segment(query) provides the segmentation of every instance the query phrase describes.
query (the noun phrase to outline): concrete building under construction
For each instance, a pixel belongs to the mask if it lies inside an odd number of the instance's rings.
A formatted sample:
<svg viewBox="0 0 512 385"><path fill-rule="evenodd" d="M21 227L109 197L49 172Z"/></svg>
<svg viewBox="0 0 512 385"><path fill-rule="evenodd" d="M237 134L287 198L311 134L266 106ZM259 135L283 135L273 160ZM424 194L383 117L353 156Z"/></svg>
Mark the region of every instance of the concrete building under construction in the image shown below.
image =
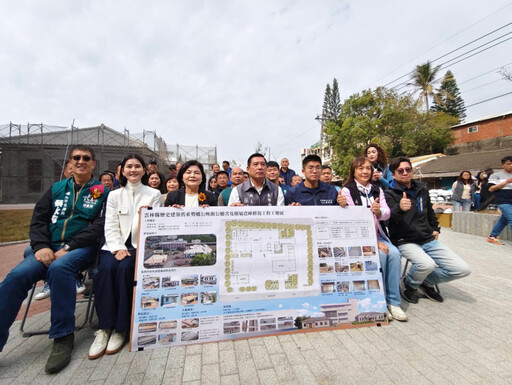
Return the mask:
<svg viewBox="0 0 512 385"><path fill-rule="evenodd" d="M207 168L217 161L216 147L169 145L153 131L145 131L141 134L130 134L128 130L119 132L102 124L95 127L84 128L55 126L28 123L24 125L9 123L0 126L0 203L35 203L53 183L63 178L62 172L72 146L78 144L90 146L95 150L97 163L94 173L96 177L104 170L114 171L125 155L132 153L141 154L146 161L155 159L164 175L167 175L167 166L174 162L197 159Z"/></svg>

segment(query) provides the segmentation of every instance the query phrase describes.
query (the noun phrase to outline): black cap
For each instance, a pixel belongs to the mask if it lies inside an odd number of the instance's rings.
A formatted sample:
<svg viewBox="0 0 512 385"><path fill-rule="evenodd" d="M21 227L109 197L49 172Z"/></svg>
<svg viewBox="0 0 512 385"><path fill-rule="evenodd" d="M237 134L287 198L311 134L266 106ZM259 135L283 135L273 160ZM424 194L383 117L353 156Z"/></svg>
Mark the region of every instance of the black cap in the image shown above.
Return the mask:
<svg viewBox="0 0 512 385"><path fill-rule="evenodd" d="M157 164L157 163L156 159L151 159L149 162L149 164Z"/></svg>

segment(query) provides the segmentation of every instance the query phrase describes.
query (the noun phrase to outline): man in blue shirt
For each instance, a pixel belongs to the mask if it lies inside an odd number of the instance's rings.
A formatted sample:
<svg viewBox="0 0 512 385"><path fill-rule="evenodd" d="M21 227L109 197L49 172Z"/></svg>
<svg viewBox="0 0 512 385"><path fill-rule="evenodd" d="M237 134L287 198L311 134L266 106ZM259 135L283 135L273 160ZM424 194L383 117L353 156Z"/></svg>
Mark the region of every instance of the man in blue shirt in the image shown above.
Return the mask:
<svg viewBox="0 0 512 385"><path fill-rule="evenodd" d="M289 168L288 169L289 163L288 158L284 158L281 160L281 164L280 175L284 178L285 182L284 183L289 186L291 186L292 178L296 175L295 171Z"/></svg>
<svg viewBox="0 0 512 385"><path fill-rule="evenodd" d="M321 158L316 155L309 155L304 158L302 172L305 177L304 181L291 188L285 195L285 204L294 206L303 205L336 205L347 206L346 198L332 186L326 183L320 181L320 177L322 170L322 165Z"/></svg>

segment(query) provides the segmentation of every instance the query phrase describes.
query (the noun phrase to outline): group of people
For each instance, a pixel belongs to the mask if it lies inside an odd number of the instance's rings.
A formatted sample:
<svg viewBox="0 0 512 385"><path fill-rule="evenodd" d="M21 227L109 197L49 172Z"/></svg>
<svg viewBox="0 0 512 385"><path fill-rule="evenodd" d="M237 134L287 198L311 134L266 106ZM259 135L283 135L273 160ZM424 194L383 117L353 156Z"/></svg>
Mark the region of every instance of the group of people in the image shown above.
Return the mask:
<svg viewBox="0 0 512 385"><path fill-rule="evenodd" d="M51 327L49 335L54 341L46 366L47 373L57 373L69 363L74 342L75 318L76 275L94 265L99 250L99 262L93 278L99 327L88 355L90 359L119 352L129 334L138 233L138 214L141 207L177 207L303 205L340 206L340 217L344 207L355 205L367 207L373 214L382 269L389 318L406 322L407 316L400 306L402 296L407 302L418 303L418 288L431 300L442 302L443 298L437 288L438 284L467 276L471 269L461 258L438 241L440 229L425 184L413 179L413 169L409 158L401 157L388 161L384 150L376 144L370 144L361 156L353 160L347 181L342 188L331 185L332 171L317 155L307 155L302 162L303 178L290 169L288 159L282 159L281 167L257 152L248 157L246 171L239 167L231 168L228 162L212 167L215 183L208 179L203 165L195 159L173 166L167 179L160 173L155 161L147 164L138 154L126 155L115 172L104 172L97 181L92 175L96 164L94 149L81 145L71 148L69 164L73 175L54 184L36 204L30 229L30 246L23 261L11 271L0 285L0 351L7 342L9 330L28 291L37 280L46 279L51 289ZM407 258L412 264L401 284L400 279L401 257ZM492 186L512 193L512 179L505 185L499 184Z"/></svg>

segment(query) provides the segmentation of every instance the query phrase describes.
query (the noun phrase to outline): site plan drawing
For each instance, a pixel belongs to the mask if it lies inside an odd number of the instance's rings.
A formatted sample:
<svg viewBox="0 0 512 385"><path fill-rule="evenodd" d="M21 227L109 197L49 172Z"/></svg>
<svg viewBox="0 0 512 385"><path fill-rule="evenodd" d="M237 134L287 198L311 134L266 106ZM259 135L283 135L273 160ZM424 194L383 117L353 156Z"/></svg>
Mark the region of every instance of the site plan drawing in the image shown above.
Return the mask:
<svg viewBox="0 0 512 385"><path fill-rule="evenodd" d="M287 220L283 219L278 221L236 220L223 221L224 227L225 240L219 239L225 246L225 270L224 282L220 289L220 296L222 301L243 301L270 298L278 298L319 295L318 283L315 279L317 266L316 250L313 246L312 232L314 223L311 219L301 219Z"/></svg>

